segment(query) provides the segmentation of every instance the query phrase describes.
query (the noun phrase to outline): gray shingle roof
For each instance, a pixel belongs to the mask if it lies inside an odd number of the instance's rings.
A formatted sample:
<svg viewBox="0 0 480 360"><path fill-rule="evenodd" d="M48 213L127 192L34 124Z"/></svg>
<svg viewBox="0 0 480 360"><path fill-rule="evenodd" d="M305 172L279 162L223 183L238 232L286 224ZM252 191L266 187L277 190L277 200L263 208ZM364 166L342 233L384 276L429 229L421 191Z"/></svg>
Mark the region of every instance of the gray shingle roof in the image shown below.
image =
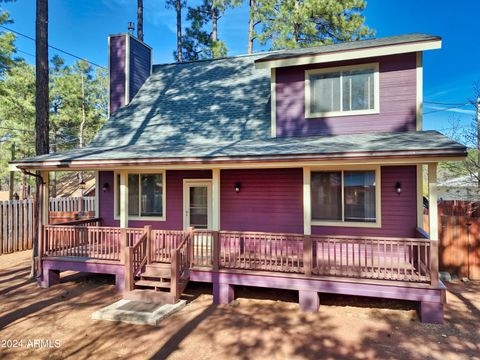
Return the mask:
<svg viewBox="0 0 480 360"><path fill-rule="evenodd" d="M462 153L465 147L436 132L379 133L300 138L270 138L270 72L266 69L255 69L254 62L266 54L258 54L212 60L154 66L153 73L147 80L130 104L114 113L88 147L56 154L50 154L16 162L21 164L48 161L71 162L77 160L93 161L102 160L152 159L211 159L216 157L291 156L345 153L403 151L455 151ZM430 36L418 34L327 46L322 48L346 48L363 44L385 44L435 38ZM295 52L308 51L301 48Z"/></svg>
<svg viewBox="0 0 480 360"><path fill-rule="evenodd" d="M304 56L315 55L324 53L337 52L383 46L394 45L436 40L442 40L439 36L430 35L417 33L419 34L407 34L403 35L369 39L357 41L339 43L306 48L293 49L274 52L257 60L259 62L281 59L292 58L300 56Z"/></svg>
<svg viewBox="0 0 480 360"><path fill-rule="evenodd" d="M264 156L285 156L318 155L333 156L337 154L346 154L353 155L361 153L370 153L370 156L382 155L388 152L404 151L409 152L416 152L420 156L425 153L445 152L451 154L452 152L462 156L466 147L435 131L420 131L418 132L382 133L374 133L297 138L272 138L241 140L233 140L214 143L210 142L197 142L181 143L170 142L160 145L149 144L120 146L112 148L108 147L92 147L56 154L52 154L36 157L35 161L52 161L69 162L77 160L88 161L104 160L159 159L167 161L173 159L190 159L209 160L217 158L228 158Z"/></svg>
<svg viewBox="0 0 480 360"><path fill-rule="evenodd" d="M90 147L103 147L159 145L166 143L184 144L199 141L209 141L214 142L268 137L270 133L270 74L268 70L256 70L253 63L256 55L186 63L155 66L154 71L129 105L115 112L92 142Z"/></svg>

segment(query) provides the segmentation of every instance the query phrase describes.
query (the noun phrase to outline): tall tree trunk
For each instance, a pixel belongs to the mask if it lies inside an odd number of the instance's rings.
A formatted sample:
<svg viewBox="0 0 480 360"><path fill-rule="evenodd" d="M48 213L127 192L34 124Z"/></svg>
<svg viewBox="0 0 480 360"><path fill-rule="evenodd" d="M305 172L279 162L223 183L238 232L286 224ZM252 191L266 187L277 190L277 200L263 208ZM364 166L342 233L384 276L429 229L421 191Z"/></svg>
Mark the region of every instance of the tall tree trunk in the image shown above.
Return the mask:
<svg viewBox="0 0 480 360"><path fill-rule="evenodd" d="M48 0L36 0L36 97L35 107L36 109L35 132L35 143L36 155L41 155L49 153L49 103L48 62ZM36 178L36 184L35 219L33 249L32 275L36 276L35 262L34 258L38 256L38 249L40 233L40 226L42 219L40 218L42 202L41 195L42 182L41 178Z"/></svg>
<svg viewBox="0 0 480 360"><path fill-rule="evenodd" d="M143 28L143 0L137 0L137 38L141 41L143 42L144 37Z"/></svg>
<svg viewBox="0 0 480 360"><path fill-rule="evenodd" d="M251 0L249 1L250 11L249 19L248 40L248 48L247 52L248 54L252 54L253 52L254 32L255 4L255 0Z"/></svg>
<svg viewBox="0 0 480 360"><path fill-rule="evenodd" d="M212 5L212 32L211 37L212 41L217 42L218 40L218 32L217 28L218 24L218 8L214 5Z"/></svg>
<svg viewBox="0 0 480 360"><path fill-rule="evenodd" d="M14 171L10 171L9 178L9 199L12 200L14 196L15 188L15 173ZM15 144L16 143L12 142L11 147L11 161L14 161L15 159Z"/></svg>
<svg viewBox="0 0 480 360"><path fill-rule="evenodd" d="M177 32L177 58L178 62L182 62L183 60L182 47L182 22L181 17L182 7L181 0L176 0L176 12Z"/></svg>

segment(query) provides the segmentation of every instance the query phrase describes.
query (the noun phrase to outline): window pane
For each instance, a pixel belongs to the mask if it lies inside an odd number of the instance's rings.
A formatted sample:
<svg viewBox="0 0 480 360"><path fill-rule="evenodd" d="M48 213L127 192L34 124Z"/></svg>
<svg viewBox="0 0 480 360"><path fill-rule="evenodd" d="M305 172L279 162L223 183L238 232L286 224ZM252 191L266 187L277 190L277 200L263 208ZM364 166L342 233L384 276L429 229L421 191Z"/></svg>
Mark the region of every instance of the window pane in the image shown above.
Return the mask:
<svg viewBox="0 0 480 360"><path fill-rule="evenodd" d="M163 195L162 187L163 187L162 179L162 175L158 174L148 174L144 175L141 175L141 184L142 188L141 195L142 193L141 206L141 216L162 216L163 212L163 203L162 199Z"/></svg>
<svg viewBox="0 0 480 360"><path fill-rule="evenodd" d="M311 179L311 190L312 212L312 220L342 220L341 207L342 202L341 197L341 172L313 172Z"/></svg>
<svg viewBox="0 0 480 360"><path fill-rule="evenodd" d="M139 175L137 174L129 174L128 177L128 214L132 216L138 216L139 214Z"/></svg>
<svg viewBox="0 0 480 360"><path fill-rule="evenodd" d="M375 198L375 171L344 171L344 201L345 221L360 222L376 222L376 214L375 207L376 203Z"/></svg>
<svg viewBox="0 0 480 360"><path fill-rule="evenodd" d="M311 107L310 111L313 113L320 113L336 111L340 111L340 73L331 73L329 74L320 74L310 75L311 97L310 101L311 103Z"/></svg>
<svg viewBox="0 0 480 360"><path fill-rule="evenodd" d="M374 109L374 95L373 72L372 68L367 70L363 70L344 72L342 73L343 97L343 111Z"/></svg>

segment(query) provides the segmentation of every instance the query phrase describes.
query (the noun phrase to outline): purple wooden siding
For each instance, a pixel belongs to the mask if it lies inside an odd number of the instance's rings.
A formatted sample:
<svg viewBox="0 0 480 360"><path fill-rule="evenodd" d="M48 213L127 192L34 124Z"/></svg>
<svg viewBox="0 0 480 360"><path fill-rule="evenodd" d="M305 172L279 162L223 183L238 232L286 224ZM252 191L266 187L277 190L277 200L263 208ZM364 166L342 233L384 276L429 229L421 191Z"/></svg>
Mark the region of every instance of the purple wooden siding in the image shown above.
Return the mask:
<svg viewBox="0 0 480 360"><path fill-rule="evenodd" d="M323 226L312 226L312 234L325 235L381 236L390 237L416 237L416 177L416 166L385 166L381 168L381 194L382 228L365 228L345 227ZM398 195L395 188L396 182L400 182L402 186L402 193Z"/></svg>
<svg viewBox="0 0 480 360"><path fill-rule="evenodd" d="M149 221L129 220L129 227L142 227L145 225L151 225L154 229L177 230L183 229L183 179L211 179L211 171L207 170L203 171L166 171L166 221ZM100 216L103 220L103 226L119 226L119 220L114 220L114 183L113 172L100 172L99 183L102 188L105 183L109 184L108 190L104 192L100 189L100 204L99 208L100 212Z"/></svg>
<svg viewBox="0 0 480 360"><path fill-rule="evenodd" d="M278 68L276 72L276 125L277 137L297 136L329 135L359 133L381 131L407 131L416 129L416 53L406 54L331 63L319 65L310 65L294 67ZM368 63L379 62L380 80L380 114L321 118L305 119L305 94L304 90L305 70L311 69Z"/></svg>
<svg viewBox="0 0 480 360"><path fill-rule="evenodd" d="M109 74L110 88L109 92L110 100L110 114L114 113L119 108L125 105L125 78L126 74L125 69L125 50L126 45L125 43L126 35L118 35L109 37Z"/></svg>
<svg viewBox="0 0 480 360"><path fill-rule="evenodd" d="M301 169L263 169L259 170L221 170L221 229L235 231L255 231L297 233L303 233L303 174ZM398 237L414 237L416 226L416 166L385 166L381 168L382 216L382 228L374 228L321 226L312 226L312 234L327 235L375 236ZM166 203L167 221L129 221L129 227L141 227L150 223L155 229L166 229L177 230L183 228L183 179L194 178L211 178L211 171L166 171ZM108 182L109 186L106 192L100 191L100 215L105 226L119 226L119 221L113 219L114 207L114 199L113 172L100 172L99 187ZM402 193L398 195L395 188L397 182L402 183ZM234 192L237 181L242 185L239 193Z"/></svg>
<svg viewBox="0 0 480 360"><path fill-rule="evenodd" d="M303 174L302 169L264 169L260 170L221 170L221 229L225 230L303 233L303 199L302 194ZM238 181L242 185L239 193L235 193L235 185Z"/></svg>
<svg viewBox="0 0 480 360"><path fill-rule="evenodd" d="M129 93L130 101L135 96L150 74L151 66L151 49L150 49L142 43L130 36L130 70L129 89Z"/></svg>

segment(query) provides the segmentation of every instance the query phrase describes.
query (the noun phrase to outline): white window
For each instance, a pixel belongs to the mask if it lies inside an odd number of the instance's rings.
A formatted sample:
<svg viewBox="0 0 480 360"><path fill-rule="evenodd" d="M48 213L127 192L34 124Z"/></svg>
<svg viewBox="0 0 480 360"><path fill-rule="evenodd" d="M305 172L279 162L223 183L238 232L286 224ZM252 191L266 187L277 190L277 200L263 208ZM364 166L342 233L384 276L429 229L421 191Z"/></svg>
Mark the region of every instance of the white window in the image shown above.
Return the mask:
<svg viewBox="0 0 480 360"><path fill-rule="evenodd" d="M316 117L323 117L353 115L373 114L379 112L379 86L378 63L335 68L307 70L305 77L305 115L307 118Z"/></svg>
<svg viewBox="0 0 480 360"><path fill-rule="evenodd" d="M141 219L164 220L165 216L165 174L163 173L129 173L127 178L128 186L128 215L130 219ZM115 212L117 218L120 214L120 174L115 173Z"/></svg>
<svg viewBox="0 0 480 360"><path fill-rule="evenodd" d="M349 224L353 226L366 226L379 225L380 190L379 187L379 170L345 170L323 171L311 171L311 200L312 224L340 225Z"/></svg>

